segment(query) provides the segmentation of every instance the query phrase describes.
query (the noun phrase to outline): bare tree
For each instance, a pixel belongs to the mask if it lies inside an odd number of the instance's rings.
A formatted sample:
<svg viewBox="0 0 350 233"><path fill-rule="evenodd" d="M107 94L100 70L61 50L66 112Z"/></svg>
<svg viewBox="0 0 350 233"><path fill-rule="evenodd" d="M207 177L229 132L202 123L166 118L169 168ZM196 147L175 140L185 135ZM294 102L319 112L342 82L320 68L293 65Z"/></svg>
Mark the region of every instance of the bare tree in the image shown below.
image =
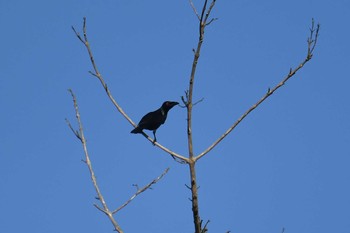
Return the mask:
<svg viewBox="0 0 350 233"><path fill-rule="evenodd" d="M200 159L211 151L215 147L243 121L247 116L276 91L284 85L292 77L312 59L314 50L316 46L319 34L320 24L315 25L313 18L310 29L310 34L307 40L307 51L306 55L297 67L291 68L278 84L272 88L268 88L265 94L255 103L249 108L216 140L202 152L196 155L194 154L192 138L192 108L198 102L193 102L193 89L195 81L197 67L201 52L202 45L204 41L205 28L217 19L211 17L211 13L216 3L216 0L209 1L205 0L199 12L192 0L188 0L198 20L198 40L196 49L193 50L194 54L191 71L189 79L189 85L182 99L184 105L187 110L187 127L188 157L175 152L156 142L155 145L173 157L177 162L188 165L190 177L190 186L186 186L191 190L191 200L195 233L203 233L208 231L207 227L209 220L203 224L203 220L201 219L199 209L198 188L196 174L196 164ZM86 26L86 18L84 18L83 27L83 37L73 28L76 36L84 45L88 52L93 69L90 73L99 80L109 99L130 124L136 127L136 125L124 111L114 98L105 81L98 69L88 40ZM79 132L73 130L70 124L69 125L75 134L82 143L84 148L87 163L92 177L93 173L86 149L86 142L84 138L80 119L74 94L71 91L73 98L79 125ZM97 186L96 179L92 178L95 188L103 207L99 209L107 215L111 220L116 230L118 230L116 222L111 219L111 215L113 215L114 211L110 212L104 202L103 197L99 195L99 190ZM167 171L167 169L162 175L150 183L149 186L158 181ZM153 143L153 139L143 132L144 137Z"/></svg>

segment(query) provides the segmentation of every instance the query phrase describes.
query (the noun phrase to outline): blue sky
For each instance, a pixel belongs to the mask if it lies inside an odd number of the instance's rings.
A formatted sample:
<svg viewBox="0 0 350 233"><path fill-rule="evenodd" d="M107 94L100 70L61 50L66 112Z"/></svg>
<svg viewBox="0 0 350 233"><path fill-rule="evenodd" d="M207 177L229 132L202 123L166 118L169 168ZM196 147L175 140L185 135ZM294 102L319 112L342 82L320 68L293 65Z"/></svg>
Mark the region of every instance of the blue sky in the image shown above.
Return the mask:
<svg viewBox="0 0 350 233"><path fill-rule="evenodd" d="M85 49L71 30L72 25L81 30L83 16L87 17L88 34L97 64L115 98L134 121L138 122L144 114L159 107L164 100L179 100L187 87L198 30L197 21L187 0L181 1L131 1L117 0L95 1L27 1L0 1L1 54L0 99L1 106L0 167L0 226L1 232L14 233L25 231L38 233L85 232L112 232L112 226L104 215L93 206L95 194L85 165L81 161L84 157L81 145L66 125L65 118L75 123L72 101L67 89L71 87L77 96L92 161L102 192L112 209L118 207L136 191L132 184L144 185L170 167L170 171L159 183L136 199L115 217L126 232L193 232L189 190L184 186L190 182L187 166L176 163L166 154L140 136L129 133L132 128L110 103L97 80L87 73L92 69ZM198 172L200 212L203 220L210 219L209 232L260 233L280 232L285 226L285 232L312 233L349 233L350 187L350 150L349 63L350 59L349 0L241 1L218 1L211 16L220 18L207 28L195 82L194 99L205 99L193 109L194 150L197 155L206 148L271 87L277 84L289 71L303 60L306 54L306 42L312 18L321 23L320 39L313 59L283 87L243 121L221 144L199 161L197 168ZM167 122L157 132L158 142L186 156L186 110L175 106L169 114Z"/></svg>

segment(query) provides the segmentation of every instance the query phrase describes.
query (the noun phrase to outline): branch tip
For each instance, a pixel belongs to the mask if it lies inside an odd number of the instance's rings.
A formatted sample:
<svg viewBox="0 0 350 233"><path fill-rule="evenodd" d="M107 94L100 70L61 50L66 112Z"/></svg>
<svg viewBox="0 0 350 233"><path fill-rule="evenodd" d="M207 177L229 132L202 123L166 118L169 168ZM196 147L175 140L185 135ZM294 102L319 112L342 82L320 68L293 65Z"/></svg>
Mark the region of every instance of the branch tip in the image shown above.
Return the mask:
<svg viewBox="0 0 350 233"><path fill-rule="evenodd" d="M206 22L206 26L210 25L211 23L219 19L217 18L212 18L207 24Z"/></svg>
<svg viewBox="0 0 350 233"><path fill-rule="evenodd" d="M315 23L314 18L312 18L311 27L309 28L310 32L310 34L308 38L307 39L308 48L307 57L306 59L310 60L312 58L314 50L316 46L319 35L320 26L320 22L319 24L318 22L315 29Z"/></svg>
<svg viewBox="0 0 350 233"><path fill-rule="evenodd" d="M202 98L194 103L193 102L193 106L194 106L203 101L204 99L204 97Z"/></svg>

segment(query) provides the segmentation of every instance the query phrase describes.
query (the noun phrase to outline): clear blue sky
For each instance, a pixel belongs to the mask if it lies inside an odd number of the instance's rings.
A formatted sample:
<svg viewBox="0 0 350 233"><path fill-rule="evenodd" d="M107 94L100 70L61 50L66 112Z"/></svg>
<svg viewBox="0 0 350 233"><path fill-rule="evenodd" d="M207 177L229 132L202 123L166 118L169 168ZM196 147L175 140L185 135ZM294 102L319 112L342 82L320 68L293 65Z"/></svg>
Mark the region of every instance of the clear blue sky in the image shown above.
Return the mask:
<svg viewBox="0 0 350 233"><path fill-rule="evenodd" d="M85 165L81 161L84 157L81 145L65 124L66 117L75 123L72 101L67 89L72 88L78 99L91 157L102 192L113 210L135 193L132 184L144 185L160 174L167 166L171 169L164 179L136 199L115 217L126 232L193 232L189 190L184 185L189 183L188 167L175 163L172 158L140 136L129 133L132 128L110 103L97 80L87 73L91 68L85 49L72 32L71 26L81 29L83 16L87 17L88 33L97 64L115 98L134 121L138 122L144 114L159 107L164 100L179 100L187 87L193 55L192 48L196 46L198 31L197 21L187 0L179 1L128 1L122 0L90 1L42 1L0 0L1 51L0 98L1 111L0 122L0 231L6 233L30 232L35 233L112 232L112 226L105 216L93 206L95 194ZM346 0L245 1L241 0L228 1L218 0L211 16L220 18L207 28L196 79L194 99L205 99L195 107L193 122L194 147L197 154L206 148L233 123L236 119L271 87L279 82L289 70L303 60L306 54L306 40L312 17L321 24L320 38L314 57L296 76L248 117L217 147L197 164L198 173L200 212L203 220L210 219L209 232L256 233L279 233L284 226L286 233L348 233L350 228L350 168L350 106L349 101L350 29L350 2ZM160 143L186 156L186 110L176 106L170 113L166 124L158 130L157 136Z"/></svg>

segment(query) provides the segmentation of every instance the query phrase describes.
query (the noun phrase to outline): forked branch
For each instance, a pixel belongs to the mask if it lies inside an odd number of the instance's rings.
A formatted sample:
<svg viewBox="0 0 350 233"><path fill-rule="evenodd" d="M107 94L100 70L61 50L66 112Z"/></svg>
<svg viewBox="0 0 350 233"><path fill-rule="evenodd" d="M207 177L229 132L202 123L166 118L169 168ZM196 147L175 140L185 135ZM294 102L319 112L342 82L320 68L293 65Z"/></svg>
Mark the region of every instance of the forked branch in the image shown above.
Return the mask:
<svg viewBox="0 0 350 233"><path fill-rule="evenodd" d="M66 121L69 127L80 141L82 144L85 155L85 161L84 161L88 167L93 185L97 194L97 199L101 202L102 206L102 208L97 206L95 203L95 206L100 210L107 215L114 227L115 231L120 232L118 233L123 233L123 231L117 222L112 215L112 212L109 210L104 198L99 188L95 174L91 163L90 158L88 153L86 140L84 134L82 122L80 117L80 113L78 107L77 101L75 96L72 90L70 88L69 91L71 95L72 95L74 107L79 129L78 130L74 130L72 126L68 120L66 118Z"/></svg>
<svg viewBox="0 0 350 233"><path fill-rule="evenodd" d="M107 215L114 227L115 231L120 232L118 233L123 233L123 231L115 219L113 215L125 207L140 194L149 189L151 189L151 186L155 184L166 175L170 168L167 168L162 174L140 189L137 189L136 193L130 198L122 205L114 211L110 211L98 185L97 181L91 162L87 148L87 145L85 137L82 123L78 106L77 100L75 95L71 89L68 89L72 97L76 116L78 124L78 130L74 130L74 129L70 122L66 119L68 126L79 140L83 146L85 157L84 161L88 167L93 185L97 194L97 200L101 201L102 207L96 204L93 205L102 212Z"/></svg>
<svg viewBox="0 0 350 233"><path fill-rule="evenodd" d="M281 87L292 77L309 61L312 59L314 50L317 43L319 34L320 24L318 24L315 28L314 19L312 19L312 25L310 29L310 34L307 40L307 54L303 61L295 68L290 70L283 80L279 83L273 88L272 89L268 88L268 89L264 96L259 100L244 113L226 132L222 135L211 145L204 151L202 153L195 157L195 160L198 160L210 151L230 133L236 126L240 124L243 119L247 116L254 110L263 102L276 91Z"/></svg>
<svg viewBox="0 0 350 233"><path fill-rule="evenodd" d="M83 43L87 50L89 55L92 66L94 71L89 71L89 73L98 79L103 87L108 97L113 104L129 123L135 127L137 126L131 119L124 111L117 102L112 95L106 83L103 78L102 74L98 71L97 65L94 58L87 35L86 20L85 16L83 19L83 38L76 30L72 25L73 30L78 39ZM188 159L187 158L176 153L165 147L157 142L155 145L172 156L173 157L175 157L181 161L187 163ZM153 144L154 140L145 133L143 131L142 135L149 140Z"/></svg>

